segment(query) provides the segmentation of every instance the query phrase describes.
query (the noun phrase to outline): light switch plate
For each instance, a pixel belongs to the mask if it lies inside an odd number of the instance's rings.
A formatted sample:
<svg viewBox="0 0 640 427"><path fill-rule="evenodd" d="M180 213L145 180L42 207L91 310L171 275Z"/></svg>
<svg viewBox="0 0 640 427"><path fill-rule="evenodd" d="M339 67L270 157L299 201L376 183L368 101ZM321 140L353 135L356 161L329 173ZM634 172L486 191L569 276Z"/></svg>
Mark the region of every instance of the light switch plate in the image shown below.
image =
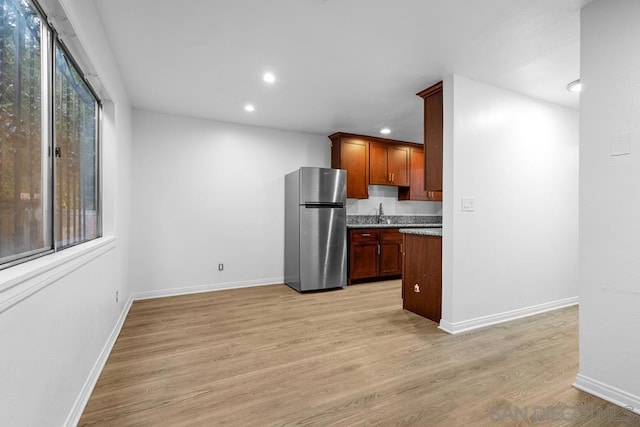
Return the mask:
<svg viewBox="0 0 640 427"><path fill-rule="evenodd" d="M462 211L475 211L475 198L469 197L463 197L462 200Z"/></svg>
<svg viewBox="0 0 640 427"><path fill-rule="evenodd" d="M621 132L611 136L611 156L630 155L630 132Z"/></svg>

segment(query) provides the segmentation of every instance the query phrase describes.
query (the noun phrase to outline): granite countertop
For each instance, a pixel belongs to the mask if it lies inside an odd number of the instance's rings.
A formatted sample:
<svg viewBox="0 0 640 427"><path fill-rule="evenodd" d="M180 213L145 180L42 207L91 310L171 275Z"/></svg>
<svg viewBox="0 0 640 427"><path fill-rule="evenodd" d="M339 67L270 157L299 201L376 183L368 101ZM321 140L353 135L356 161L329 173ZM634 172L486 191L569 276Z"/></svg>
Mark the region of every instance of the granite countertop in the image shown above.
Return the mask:
<svg viewBox="0 0 640 427"><path fill-rule="evenodd" d="M347 228L435 228L442 227L442 215L384 215L380 217L376 215L347 215Z"/></svg>
<svg viewBox="0 0 640 427"><path fill-rule="evenodd" d="M401 228L399 231L400 233L417 235L442 237L442 227L438 228Z"/></svg>
<svg viewBox="0 0 640 427"><path fill-rule="evenodd" d="M396 223L375 223L373 224L348 224L346 228L441 228L443 224L439 223L434 223L430 224L420 223L407 224L407 223L402 224Z"/></svg>

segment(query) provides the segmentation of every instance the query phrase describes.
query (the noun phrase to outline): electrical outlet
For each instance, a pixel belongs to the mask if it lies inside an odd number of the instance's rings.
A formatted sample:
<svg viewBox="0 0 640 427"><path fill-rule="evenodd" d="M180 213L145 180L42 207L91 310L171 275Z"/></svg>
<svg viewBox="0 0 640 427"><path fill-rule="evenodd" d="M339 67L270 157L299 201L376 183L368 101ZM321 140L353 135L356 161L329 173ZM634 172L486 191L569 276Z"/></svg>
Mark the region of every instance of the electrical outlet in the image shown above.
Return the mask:
<svg viewBox="0 0 640 427"><path fill-rule="evenodd" d="M219 263L218 265L218 269L219 271L223 271L224 269L224 265L223 263Z"/></svg>
<svg viewBox="0 0 640 427"><path fill-rule="evenodd" d="M119 293L120 292L116 291L115 296L116 298L115 299L117 303L119 300Z"/></svg>

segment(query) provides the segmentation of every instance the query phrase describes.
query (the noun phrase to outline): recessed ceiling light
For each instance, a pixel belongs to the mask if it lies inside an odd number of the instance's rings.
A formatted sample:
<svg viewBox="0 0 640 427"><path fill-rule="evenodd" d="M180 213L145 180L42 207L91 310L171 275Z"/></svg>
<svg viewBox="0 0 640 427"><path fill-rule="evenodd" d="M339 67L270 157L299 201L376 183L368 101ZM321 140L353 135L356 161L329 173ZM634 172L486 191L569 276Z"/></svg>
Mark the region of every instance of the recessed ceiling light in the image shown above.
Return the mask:
<svg viewBox="0 0 640 427"><path fill-rule="evenodd" d="M573 81L567 85L567 90L571 92L577 93L581 92L582 88L582 86L579 78L578 80Z"/></svg>
<svg viewBox="0 0 640 427"><path fill-rule="evenodd" d="M385 134L386 135L391 133L391 130L388 128L384 128L380 130L381 135L382 134Z"/></svg>
<svg viewBox="0 0 640 427"><path fill-rule="evenodd" d="M244 108L245 110L245 111L249 112L253 112L255 109L255 107L251 104L246 104Z"/></svg>
<svg viewBox="0 0 640 427"><path fill-rule="evenodd" d="M274 83L275 81L275 76L274 74L270 72L266 72L263 76L263 80L268 83Z"/></svg>

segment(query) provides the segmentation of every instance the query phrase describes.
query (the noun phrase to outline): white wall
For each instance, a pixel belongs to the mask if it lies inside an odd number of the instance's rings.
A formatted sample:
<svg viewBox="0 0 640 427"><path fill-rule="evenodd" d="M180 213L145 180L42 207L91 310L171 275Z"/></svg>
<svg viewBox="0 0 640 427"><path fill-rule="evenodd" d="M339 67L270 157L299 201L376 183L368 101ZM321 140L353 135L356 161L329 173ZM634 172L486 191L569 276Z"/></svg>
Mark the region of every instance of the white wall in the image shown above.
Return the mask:
<svg viewBox="0 0 640 427"><path fill-rule="evenodd" d="M406 201L398 201L398 187L391 186L369 185L369 199L347 199L347 211L348 215L377 215L380 203L383 203L383 211L385 215L441 215L442 202Z"/></svg>
<svg viewBox="0 0 640 427"><path fill-rule="evenodd" d="M4 270L0 272L0 424L10 426L59 426L76 420L99 370L113 333L127 307L127 298L130 293L127 277L130 172L131 114L127 96L92 2L84 0L61 0L62 5L113 102L106 104L103 147L104 232L108 237ZM120 291L120 302L115 302L115 291Z"/></svg>
<svg viewBox="0 0 640 427"><path fill-rule="evenodd" d="M578 197L578 112L476 82L456 75L445 80L445 131L443 225L443 328L455 332L500 321L577 301ZM462 197L476 198L475 212L462 212Z"/></svg>
<svg viewBox="0 0 640 427"><path fill-rule="evenodd" d="M330 167L330 140L323 136L197 119L136 110L134 114L134 247L132 263L134 284L141 297L259 284L282 283L284 266L284 175L303 166ZM224 271L218 272L218 263L224 263Z"/></svg>
<svg viewBox="0 0 640 427"><path fill-rule="evenodd" d="M640 412L640 328L640 232L638 187L640 182L640 57L637 53L640 36L640 3L636 0L600 0L585 8L581 14L581 78L584 89L581 95L580 156L580 251L579 269L580 289L580 371L575 386L622 405L630 405ZM612 156L611 138L625 133L629 135L630 155Z"/></svg>

